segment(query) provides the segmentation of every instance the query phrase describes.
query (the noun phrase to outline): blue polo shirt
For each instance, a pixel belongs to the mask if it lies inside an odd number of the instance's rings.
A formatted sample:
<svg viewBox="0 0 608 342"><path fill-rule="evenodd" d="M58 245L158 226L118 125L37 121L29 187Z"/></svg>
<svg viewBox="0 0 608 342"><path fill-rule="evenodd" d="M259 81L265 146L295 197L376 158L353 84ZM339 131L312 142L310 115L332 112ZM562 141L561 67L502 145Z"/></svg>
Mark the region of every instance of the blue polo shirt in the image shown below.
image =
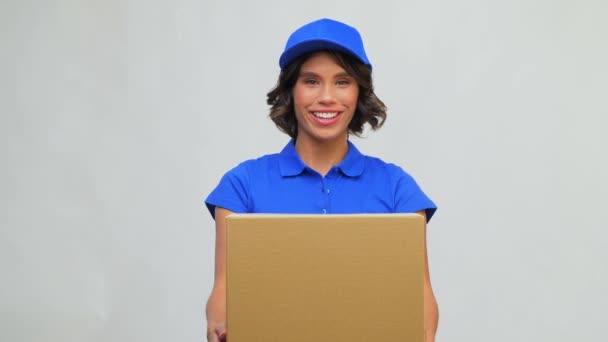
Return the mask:
<svg viewBox="0 0 608 342"><path fill-rule="evenodd" d="M280 153L267 155L260 158L243 162L225 174L218 185L204 201L213 217L216 205L237 213L347 214L356 213L412 213L422 210L426 211L427 221L431 219L437 207L423 192L413 178L399 167L376 158L363 155L349 140L347 155L341 163L335 166L324 176L307 166L300 158L296 151L293 139L284 148Z"/></svg>

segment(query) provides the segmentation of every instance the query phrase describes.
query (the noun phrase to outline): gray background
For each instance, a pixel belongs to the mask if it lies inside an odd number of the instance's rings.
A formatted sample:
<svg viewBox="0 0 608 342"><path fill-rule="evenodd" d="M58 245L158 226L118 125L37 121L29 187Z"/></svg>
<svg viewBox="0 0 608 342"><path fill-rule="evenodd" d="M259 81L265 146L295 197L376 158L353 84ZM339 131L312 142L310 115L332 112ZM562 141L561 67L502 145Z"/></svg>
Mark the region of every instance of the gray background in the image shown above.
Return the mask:
<svg viewBox="0 0 608 342"><path fill-rule="evenodd" d="M254 1L48 1L2 0L0 7L0 133L2 137L0 177L0 341L203 341L205 334L204 305L212 284L214 224L202 204L223 173L240 161L280 150L287 140L266 117L265 93L274 85L278 72L278 57L290 32L310 20L328 16L359 27L374 67L376 91L389 107L389 118L384 129L353 141L366 153L402 165L441 207L429 227L429 248L432 277L441 312L438 341L604 341L607 335L606 316L608 280L607 211L607 116L608 4L604 1L517 0L513 1Z"/></svg>

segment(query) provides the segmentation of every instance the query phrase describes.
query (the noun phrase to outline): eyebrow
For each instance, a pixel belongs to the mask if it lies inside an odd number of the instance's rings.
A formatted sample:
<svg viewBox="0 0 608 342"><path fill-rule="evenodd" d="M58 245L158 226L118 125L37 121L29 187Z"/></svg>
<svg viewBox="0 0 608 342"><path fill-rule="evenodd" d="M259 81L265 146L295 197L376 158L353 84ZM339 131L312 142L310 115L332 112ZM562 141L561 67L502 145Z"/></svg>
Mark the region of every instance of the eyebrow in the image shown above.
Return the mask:
<svg viewBox="0 0 608 342"><path fill-rule="evenodd" d="M320 76L316 73L309 71L308 72L304 72L300 73L298 77L300 78L303 77L318 77ZM352 77L349 73L345 72L341 72L337 74L336 73L333 77L335 78L346 77Z"/></svg>

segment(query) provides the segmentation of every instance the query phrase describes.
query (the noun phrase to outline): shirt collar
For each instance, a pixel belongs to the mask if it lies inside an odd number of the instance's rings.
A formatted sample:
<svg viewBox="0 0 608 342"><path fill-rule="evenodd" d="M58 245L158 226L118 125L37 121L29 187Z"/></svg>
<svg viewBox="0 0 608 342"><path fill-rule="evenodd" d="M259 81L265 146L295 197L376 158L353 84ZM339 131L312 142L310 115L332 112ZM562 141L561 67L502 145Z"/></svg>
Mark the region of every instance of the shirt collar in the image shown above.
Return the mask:
<svg viewBox="0 0 608 342"><path fill-rule="evenodd" d="M291 139L279 154L279 162L280 174L285 177L292 176L296 176L303 172L307 167L305 163L300 158L295 148L295 141ZM353 144L348 140L348 151L346 156L337 167L342 173L349 177L356 177L361 175L364 169L365 163L365 158Z"/></svg>
<svg viewBox="0 0 608 342"><path fill-rule="evenodd" d="M279 163L280 173L282 177L289 176L295 176L300 174L307 167L304 163L300 158L295 148L295 140L291 139L279 154Z"/></svg>
<svg viewBox="0 0 608 342"><path fill-rule="evenodd" d="M361 175L364 169L365 163L365 157L355 146L355 145L348 141L348 151L346 157L342 161L337 167L346 175L350 177L357 177Z"/></svg>

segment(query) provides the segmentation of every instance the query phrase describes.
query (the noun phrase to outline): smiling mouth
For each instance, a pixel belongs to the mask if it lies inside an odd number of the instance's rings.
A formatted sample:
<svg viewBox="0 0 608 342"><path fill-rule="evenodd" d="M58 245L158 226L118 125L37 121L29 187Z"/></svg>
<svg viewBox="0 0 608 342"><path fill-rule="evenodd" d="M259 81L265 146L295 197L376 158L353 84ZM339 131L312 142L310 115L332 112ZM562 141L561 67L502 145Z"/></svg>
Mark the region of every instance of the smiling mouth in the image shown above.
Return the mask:
<svg viewBox="0 0 608 342"><path fill-rule="evenodd" d="M339 114L339 112L311 112L311 114L317 118L327 120L332 119L338 116Z"/></svg>

